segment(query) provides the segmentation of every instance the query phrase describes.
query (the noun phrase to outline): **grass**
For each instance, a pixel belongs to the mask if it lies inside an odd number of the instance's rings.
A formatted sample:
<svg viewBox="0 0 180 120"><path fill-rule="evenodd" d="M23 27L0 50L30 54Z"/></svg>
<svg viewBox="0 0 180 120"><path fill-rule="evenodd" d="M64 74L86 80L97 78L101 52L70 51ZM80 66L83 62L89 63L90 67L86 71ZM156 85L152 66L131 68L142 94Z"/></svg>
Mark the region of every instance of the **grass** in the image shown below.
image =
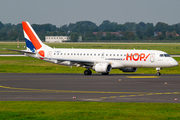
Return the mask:
<svg viewBox="0 0 180 120"><path fill-rule="evenodd" d="M86 68L78 67L71 67L54 64L37 59L29 57L0 57L0 73L82 73L82 75L85 69ZM180 66L176 66L178 67L168 68L162 68L164 69L160 72L163 74L180 74ZM141 73L148 74L155 74L156 72L155 68L138 68L138 70L134 73L137 74L143 74ZM124 74L123 72L118 69L114 69L109 73L112 74ZM175 58L178 62L180 65L180 59L179 57L175 57ZM133 74L131 73L125 73L128 74ZM96 73L94 70L93 73Z"/></svg>
<svg viewBox="0 0 180 120"><path fill-rule="evenodd" d="M179 54L180 56L180 45L179 43L173 44L174 43L162 44L139 44L128 44L118 43L114 44L110 43L104 44L106 43L44 43L54 48L82 48L105 49L137 49L141 49L148 50L146 49L153 50L159 50L167 52L169 54L173 54L171 55ZM18 43L19 44L19 48L17 48L17 43L4 43L0 43L0 54L17 54L17 52L5 50L3 48L13 49L17 49L21 50L24 49L25 43Z"/></svg>
<svg viewBox="0 0 180 120"><path fill-rule="evenodd" d="M53 120L66 120L70 119L77 120L84 120L84 119L88 120L111 119L132 120L130 119L147 120L157 119L170 120L179 120L180 118L180 104L166 103L115 103L93 102L66 102L46 101L1 101L0 104L0 118L2 119L15 120L29 119L46 120L44 119Z"/></svg>

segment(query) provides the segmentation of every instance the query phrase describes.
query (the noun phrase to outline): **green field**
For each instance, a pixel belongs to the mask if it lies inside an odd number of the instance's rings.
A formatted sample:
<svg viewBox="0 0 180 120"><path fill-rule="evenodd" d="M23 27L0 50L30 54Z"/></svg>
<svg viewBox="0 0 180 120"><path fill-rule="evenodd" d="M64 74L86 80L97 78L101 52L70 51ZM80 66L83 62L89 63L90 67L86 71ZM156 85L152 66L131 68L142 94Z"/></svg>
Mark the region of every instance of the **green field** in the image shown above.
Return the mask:
<svg viewBox="0 0 180 120"><path fill-rule="evenodd" d="M137 120L135 119L142 120L179 120L180 118L180 104L164 103L115 103L93 102L64 102L48 101L50 102L42 101L15 101L17 102L9 101L1 101L0 104L0 119L3 120L29 120L33 119L40 120L73 120L99 120L103 119L107 120L111 119L128 120Z"/></svg>
<svg viewBox="0 0 180 120"><path fill-rule="evenodd" d="M54 48L83 48L101 49L134 49L155 50L159 50L167 52L167 53L172 55L179 54L180 56L180 44L178 43L170 43L162 44L164 43L148 44L141 44L139 43L135 44L115 43L117 44L113 43L44 43ZM21 50L24 49L25 43L18 43L19 47L18 49L17 47L17 43L1 43L0 41L0 54L18 54L15 52L2 49L4 48L13 49L17 49Z"/></svg>

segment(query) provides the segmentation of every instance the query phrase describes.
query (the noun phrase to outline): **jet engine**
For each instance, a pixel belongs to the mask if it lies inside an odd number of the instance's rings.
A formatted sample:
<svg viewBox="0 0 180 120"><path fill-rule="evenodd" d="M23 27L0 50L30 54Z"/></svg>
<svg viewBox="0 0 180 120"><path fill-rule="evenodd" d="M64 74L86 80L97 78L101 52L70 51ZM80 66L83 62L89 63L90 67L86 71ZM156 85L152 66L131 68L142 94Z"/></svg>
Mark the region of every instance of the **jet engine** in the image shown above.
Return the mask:
<svg viewBox="0 0 180 120"><path fill-rule="evenodd" d="M92 69L99 73L109 73L112 69L112 68L111 64L107 63L96 63L98 64L94 65Z"/></svg>
<svg viewBox="0 0 180 120"><path fill-rule="evenodd" d="M124 72L136 72L137 70L137 68L133 67L126 67L124 68L118 69Z"/></svg>

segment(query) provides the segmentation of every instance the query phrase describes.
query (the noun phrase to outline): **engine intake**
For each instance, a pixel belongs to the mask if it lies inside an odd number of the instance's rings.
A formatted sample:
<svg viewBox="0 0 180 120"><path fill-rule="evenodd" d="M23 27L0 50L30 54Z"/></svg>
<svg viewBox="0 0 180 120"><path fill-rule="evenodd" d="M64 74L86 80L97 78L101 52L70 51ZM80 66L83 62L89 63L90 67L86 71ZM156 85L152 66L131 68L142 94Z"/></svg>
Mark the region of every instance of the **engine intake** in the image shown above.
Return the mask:
<svg viewBox="0 0 180 120"><path fill-rule="evenodd" d="M94 70L99 73L109 73L112 69L112 68L111 64L107 63L97 63L94 67L93 65L93 70Z"/></svg>
<svg viewBox="0 0 180 120"><path fill-rule="evenodd" d="M137 68L133 67L126 67L124 68L118 69L124 72L136 72L137 70Z"/></svg>

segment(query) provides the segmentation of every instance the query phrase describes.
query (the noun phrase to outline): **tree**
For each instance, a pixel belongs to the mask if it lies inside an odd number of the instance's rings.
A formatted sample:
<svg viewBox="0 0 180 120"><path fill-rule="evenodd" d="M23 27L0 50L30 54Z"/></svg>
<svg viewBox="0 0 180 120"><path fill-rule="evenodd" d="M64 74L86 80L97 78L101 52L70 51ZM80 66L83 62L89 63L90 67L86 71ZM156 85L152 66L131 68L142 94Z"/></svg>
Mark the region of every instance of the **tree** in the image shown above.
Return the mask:
<svg viewBox="0 0 180 120"><path fill-rule="evenodd" d="M162 30L168 31L168 24L162 22L158 22L155 27L154 31L159 31L157 32L164 31Z"/></svg>
<svg viewBox="0 0 180 120"><path fill-rule="evenodd" d="M125 25L127 31L135 31L136 29L136 23L134 22L127 22L123 25Z"/></svg>
<svg viewBox="0 0 180 120"><path fill-rule="evenodd" d="M92 22L88 21L80 21L78 22L74 23L76 24L70 23L68 27L68 31L76 32L79 33L84 34L84 32L90 31L94 32L95 31L93 30L98 31L98 28L96 24Z"/></svg>
<svg viewBox="0 0 180 120"><path fill-rule="evenodd" d="M173 31L172 34L173 37L176 37L177 35L176 31Z"/></svg>
<svg viewBox="0 0 180 120"><path fill-rule="evenodd" d="M71 40L74 42L78 42L76 41L80 38L79 37L78 33L73 32L73 33L70 34L71 38Z"/></svg>
<svg viewBox="0 0 180 120"><path fill-rule="evenodd" d="M142 31L138 30L137 29L136 33L138 37L141 33L142 35Z"/></svg>
<svg viewBox="0 0 180 120"><path fill-rule="evenodd" d="M143 22L141 22L140 21L139 26L144 27L146 27L146 24Z"/></svg>
<svg viewBox="0 0 180 120"><path fill-rule="evenodd" d="M117 25L113 28L115 32L122 31L126 31L126 29L125 25L118 24L120 25ZM111 30L111 32L112 32L112 31Z"/></svg>
<svg viewBox="0 0 180 120"><path fill-rule="evenodd" d="M124 34L125 39L130 40L134 40L135 39L135 35L134 32L128 31L127 30Z"/></svg>
<svg viewBox="0 0 180 120"><path fill-rule="evenodd" d="M0 29L4 27L4 25L0 20Z"/></svg>
<svg viewBox="0 0 180 120"><path fill-rule="evenodd" d="M148 28L146 32L146 36L149 37L153 36L154 35L154 31L153 28Z"/></svg>
<svg viewBox="0 0 180 120"><path fill-rule="evenodd" d="M103 31L108 28L109 29L111 30L115 28L118 24L114 22L110 22L109 20L104 20L100 26L99 25L99 30L102 31ZM113 32L111 31L105 31L108 32Z"/></svg>
<svg viewBox="0 0 180 120"><path fill-rule="evenodd" d="M163 40L164 38L164 36L162 35L157 35L156 38L156 40Z"/></svg>

